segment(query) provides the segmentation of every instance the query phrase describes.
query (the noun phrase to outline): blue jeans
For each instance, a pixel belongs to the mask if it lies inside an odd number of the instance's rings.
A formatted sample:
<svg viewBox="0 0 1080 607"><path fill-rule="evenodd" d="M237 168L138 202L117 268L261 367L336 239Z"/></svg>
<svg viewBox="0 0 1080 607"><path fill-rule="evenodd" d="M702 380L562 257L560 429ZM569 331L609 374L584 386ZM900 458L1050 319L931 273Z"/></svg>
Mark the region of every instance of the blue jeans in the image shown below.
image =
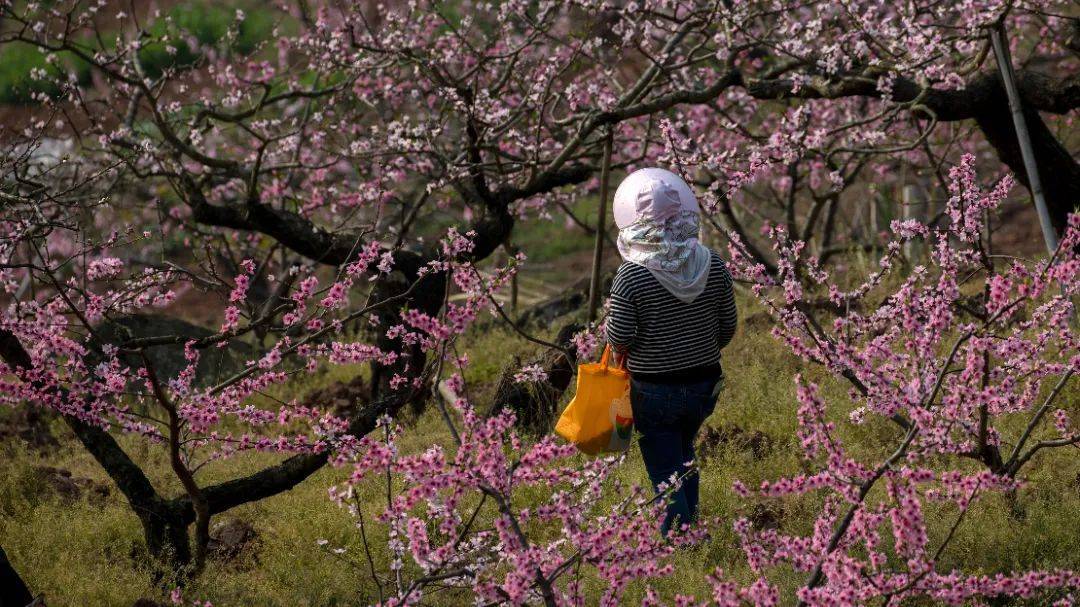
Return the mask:
<svg viewBox="0 0 1080 607"><path fill-rule="evenodd" d="M659 494L662 483L670 486L672 477L682 478L681 486L669 495L662 532L666 535L673 526L693 523L697 516L699 492L699 476L696 468L694 441L703 422L715 408L715 389L718 379L684 384L662 384L631 380L631 401L635 427L640 434L639 444L646 469L654 488ZM690 468L685 464L695 462Z"/></svg>

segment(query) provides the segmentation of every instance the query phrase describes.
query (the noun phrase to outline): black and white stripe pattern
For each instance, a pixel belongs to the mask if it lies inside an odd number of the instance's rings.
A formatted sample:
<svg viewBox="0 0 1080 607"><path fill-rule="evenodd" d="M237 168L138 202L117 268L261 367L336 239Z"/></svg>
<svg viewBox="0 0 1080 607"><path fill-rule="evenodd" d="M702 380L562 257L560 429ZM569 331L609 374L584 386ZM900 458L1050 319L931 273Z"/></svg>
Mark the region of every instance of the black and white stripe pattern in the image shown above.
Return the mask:
<svg viewBox="0 0 1080 607"><path fill-rule="evenodd" d="M720 350L728 344L735 333L737 316L732 280L724 261L712 251L709 275L705 291L689 304L679 300L660 284L645 267L625 262L618 270L610 294L610 307L606 323L606 339L614 348L629 351L627 368L636 376L668 373L690 369L714 367L719 364Z"/></svg>

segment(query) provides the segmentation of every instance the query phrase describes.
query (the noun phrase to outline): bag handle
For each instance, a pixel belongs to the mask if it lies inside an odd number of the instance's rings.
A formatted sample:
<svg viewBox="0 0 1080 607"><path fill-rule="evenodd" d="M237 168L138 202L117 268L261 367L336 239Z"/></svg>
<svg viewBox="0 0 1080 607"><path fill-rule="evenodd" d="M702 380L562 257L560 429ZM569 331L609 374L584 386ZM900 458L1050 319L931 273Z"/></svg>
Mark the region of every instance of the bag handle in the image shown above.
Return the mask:
<svg viewBox="0 0 1080 607"><path fill-rule="evenodd" d="M612 356L612 350L610 344L606 344L602 354L600 362L601 367L606 371L609 369L611 356ZM625 364L622 364L615 368L624 369L625 371Z"/></svg>

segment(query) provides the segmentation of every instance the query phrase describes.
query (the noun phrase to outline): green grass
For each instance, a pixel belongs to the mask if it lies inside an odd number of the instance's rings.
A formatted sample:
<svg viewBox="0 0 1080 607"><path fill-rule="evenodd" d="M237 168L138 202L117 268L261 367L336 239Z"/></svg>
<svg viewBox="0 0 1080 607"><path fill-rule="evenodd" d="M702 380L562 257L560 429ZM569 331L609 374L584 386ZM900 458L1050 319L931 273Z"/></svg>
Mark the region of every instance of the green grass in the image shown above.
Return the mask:
<svg viewBox="0 0 1080 607"><path fill-rule="evenodd" d="M515 232L513 240L514 245L527 253L529 263L533 264L554 262L563 258L567 255L592 250L594 243L594 236L588 235L578 226L568 227L565 221L565 215L560 211L556 211L550 220L529 222L529 229ZM597 203L598 197L589 196L578 200L571 209L576 217L590 226L596 226ZM607 222L610 227L612 221L609 215Z"/></svg>

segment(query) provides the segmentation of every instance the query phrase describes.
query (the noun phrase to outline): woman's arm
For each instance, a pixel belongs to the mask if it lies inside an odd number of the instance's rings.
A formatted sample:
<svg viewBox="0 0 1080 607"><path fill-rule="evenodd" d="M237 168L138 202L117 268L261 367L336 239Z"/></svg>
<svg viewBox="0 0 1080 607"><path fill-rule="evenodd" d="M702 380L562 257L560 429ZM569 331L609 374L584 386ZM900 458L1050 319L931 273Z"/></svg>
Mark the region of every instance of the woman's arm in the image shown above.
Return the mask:
<svg viewBox="0 0 1080 607"><path fill-rule="evenodd" d="M607 342L620 357L627 355L632 347L637 331L638 316L636 307L633 297L620 273L616 275L610 294L608 314L605 325L605 337Z"/></svg>
<svg viewBox="0 0 1080 607"><path fill-rule="evenodd" d="M737 312L734 291L733 282L725 264L722 269L723 278L719 303L719 327L718 342L721 349L728 345L735 334L737 322Z"/></svg>

